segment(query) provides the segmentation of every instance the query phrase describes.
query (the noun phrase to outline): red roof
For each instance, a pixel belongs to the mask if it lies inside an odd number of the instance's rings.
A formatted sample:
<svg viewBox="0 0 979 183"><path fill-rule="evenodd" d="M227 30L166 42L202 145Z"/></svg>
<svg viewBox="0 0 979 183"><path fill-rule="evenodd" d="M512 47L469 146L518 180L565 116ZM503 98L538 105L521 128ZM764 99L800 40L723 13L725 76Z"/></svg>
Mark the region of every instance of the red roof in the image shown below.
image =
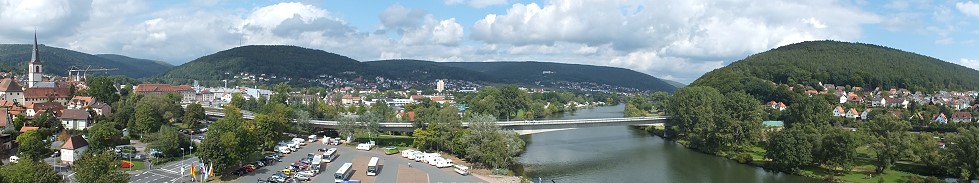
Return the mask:
<svg viewBox="0 0 979 183"><path fill-rule="evenodd" d="M1 80L0 81L0 91L9 92L22 92L23 90L21 86L16 82L9 78L5 78Z"/></svg>
<svg viewBox="0 0 979 183"><path fill-rule="evenodd" d="M69 88L28 88L24 93L25 98L31 99L44 98L68 98L70 93Z"/></svg>
<svg viewBox="0 0 979 183"><path fill-rule="evenodd" d="M966 112L956 112L952 114L952 118L955 119L971 119L972 117L970 113Z"/></svg>
<svg viewBox="0 0 979 183"><path fill-rule="evenodd" d="M66 140L66 141L62 147L62 149L68 149L72 150L84 147L88 145L88 143L85 139L80 136L73 136Z"/></svg>
<svg viewBox="0 0 979 183"><path fill-rule="evenodd" d="M143 93L152 92L175 92L188 91L192 91L194 90L191 86L187 85L179 85L177 86L165 84L141 84L136 87L135 92Z"/></svg>
<svg viewBox="0 0 979 183"><path fill-rule="evenodd" d="M38 128L39 127L23 126L20 130L21 133L33 130L37 130Z"/></svg>
<svg viewBox="0 0 979 183"><path fill-rule="evenodd" d="M89 115L89 113L87 111L78 109L66 109L61 116L62 119L88 119Z"/></svg>

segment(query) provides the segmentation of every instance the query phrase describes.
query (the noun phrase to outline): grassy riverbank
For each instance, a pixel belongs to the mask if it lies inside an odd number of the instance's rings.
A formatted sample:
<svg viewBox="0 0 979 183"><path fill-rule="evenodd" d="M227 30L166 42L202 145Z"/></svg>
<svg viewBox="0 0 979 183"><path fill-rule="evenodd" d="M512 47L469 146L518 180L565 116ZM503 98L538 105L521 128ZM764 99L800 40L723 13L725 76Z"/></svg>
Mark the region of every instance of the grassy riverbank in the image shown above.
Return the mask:
<svg viewBox="0 0 979 183"><path fill-rule="evenodd" d="M899 162L882 174L875 174L875 167L871 161L874 157L869 151L867 146L858 148L858 159L854 164L854 168L850 171L841 173L828 167L820 166L803 166L800 171L792 174L822 180L832 180L836 182L878 182L880 178L887 182L910 182L914 179L921 181L928 179L938 179L934 177L928 177L916 174L908 171L908 170L922 169L916 165L904 162ZM743 163L750 165L767 169L768 170L774 170L770 164L771 160L765 158L766 150L758 146L754 146L749 153L752 157L752 161ZM645 126L640 128L660 137L664 137L665 133L665 127L661 126ZM732 157L723 157L732 160L737 160Z"/></svg>

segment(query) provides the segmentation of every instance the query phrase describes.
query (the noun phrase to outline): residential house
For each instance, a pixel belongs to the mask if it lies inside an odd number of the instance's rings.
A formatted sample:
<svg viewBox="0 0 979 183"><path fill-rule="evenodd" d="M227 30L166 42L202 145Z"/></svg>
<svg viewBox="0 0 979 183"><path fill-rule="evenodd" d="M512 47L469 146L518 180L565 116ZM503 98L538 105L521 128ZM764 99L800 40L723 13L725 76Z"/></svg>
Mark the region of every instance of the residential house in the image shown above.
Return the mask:
<svg viewBox="0 0 979 183"><path fill-rule="evenodd" d="M189 85L181 85L157 84L140 84L135 88L134 92L146 95L165 95L168 93L176 93L182 96L181 103L193 103L197 102L196 91Z"/></svg>
<svg viewBox="0 0 979 183"><path fill-rule="evenodd" d="M10 124L13 120L11 115L9 114L8 109L9 108L0 108L0 129L5 129L8 127L10 127Z"/></svg>
<svg viewBox="0 0 979 183"><path fill-rule="evenodd" d="M22 87L15 81L9 78L5 78L0 81L0 100L10 101L16 103L23 104L25 100L24 99L24 91Z"/></svg>
<svg viewBox="0 0 979 183"><path fill-rule="evenodd" d="M855 108L851 108L846 114L845 118L855 119L859 117L860 117L860 112L859 114Z"/></svg>
<svg viewBox="0 0 979 183"><path fill-rule="evenodd" d="M972 117L971 113L967 112L956 112L952 114L952 122L972 122Z"/></svg>
<svg viewBox="0 0 979 183"><path fill-rule="evenodd" d="M90 115L88 111L81 109L65 109L61 116L61 122L65 129L84 130L91 126L90 122Z"/></svg>
<svg viewBox="0 0 979 183"><path fill-rule="evenodd" d="M61 147L61 159L62 163L66 163L67 164L72 165L74 161L77 161L88 148L88 143L85 139L80 136L72 136L64 142L64 143Z"/></svg>
<svg viewBox="0 0 979 183"><path fill-rule="evenodd" d="M840 104L842 104L846 103L846 102L848 99L846 95L838 95L838 99Z"/></svg>
<svg viewBox="0 0 979 183"><path fill-rule="evenodd" d="M851 93L848 97L847 100L850 102L858 103L862 103L863 101L863 97L856 95L855 93Z"/></svg>
<svg viewBox="0 0 979 183"><path fill-rule="evenodd" d="M833 111L833 116L836 117L841 117L845 116L846 112L841 106L837 106Z"/></svg>
<svg viewBox="0 0 979 183"><path fill-rule="evenodd" d="M941 113L940 114L934 115L933 114L932 121L933 122L939 123L943 124L948 123L948 119L945 114Z"/></svg>
<svg viewBox="0 0 979 183"><path fill-rule="evenodd" d="M50 111L56 115L54 116L59 116L59 115L65 108L61 103L55 102L42 102L38 103L29 103L24 107L26 108L25 115L28 117L32 117L38 114L42 113L46 111Z"/></svg>
<svg viewBox="0 0 979 183"><path fill-rule="evenodd" d="M109 105L104 103L98 102L100 103L96 103L90 106L92 110L96 112L96 115L105 116L111 116L112 114L112 107Z"/></svg>
<svg viewBox="0 0 979 183"><path fill-rule="evenodd" d="M871 106L874 107L885 107L887 103L886 99L884 98L876 97L871 100Z"/></svg>
<svg viewBox="0 0 979 183"><path fill-rule="evenodd" d="M861 113L859 118L862 120L870 120L870 114L872 111L872 109L868 109L870 108L866 109Z"/></svg>
<svg viewBox="0 0 979 183"><path fill-rule="evenodd" d="M68 102L67 109L84 109L88 107L93 104L95 100L94 97L88 96L75 96Z"/></svg>
<svg viewBox="0 0 979 183"><path fill-rule="evenodd" d="M778 102L778 103L775 109L780 110L778 111L783 111L787 109L786 105L782 102Z"/></svg>

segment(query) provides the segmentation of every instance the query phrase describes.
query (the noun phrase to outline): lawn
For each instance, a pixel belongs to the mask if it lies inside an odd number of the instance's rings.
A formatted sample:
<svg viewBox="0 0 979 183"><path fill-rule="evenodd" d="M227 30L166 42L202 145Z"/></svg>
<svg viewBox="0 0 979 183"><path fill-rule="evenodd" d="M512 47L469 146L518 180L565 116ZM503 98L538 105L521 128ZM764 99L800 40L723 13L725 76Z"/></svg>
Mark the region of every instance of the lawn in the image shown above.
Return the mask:
<svg viewBox="0 0 979 183"><path fill-rule="evenodd" d="M921 180L925 179L919 175L903 171L892 169L887 170L885 174L879 175L874 173L875 168L873 164L870 150L865 146L857 148L859 158L855 164L854 168L850 172L840 175L836 175L836 179L841 179L845 182L877 182L882 175L886 182L908 182L912 176L919 176ZM821 179L833 173L828 167L816 166L807 166L802 168L801 172L798 173L802 175L807 175L811 177L817 177ZM754 160L751 165L763 167L767 165L770 161L764 159L764 157L766 150L760 147L752 147L750 153ZM900 162L897 166L915 166L908 164L902 164ZM869 174L873 174L873 178L867 178Z"/></svg>
<svg viewBox="0 0 979 183"><path fill-rule="evenodd" d="M134 164L133 165L133 167L129 168L122 168L117 165L117 169L126 170L124 171L133 170L141 170L145 168L145 163L141 161L134 161L130 163ZM120 163L121 165L121 161L119 161Z"/></svg>

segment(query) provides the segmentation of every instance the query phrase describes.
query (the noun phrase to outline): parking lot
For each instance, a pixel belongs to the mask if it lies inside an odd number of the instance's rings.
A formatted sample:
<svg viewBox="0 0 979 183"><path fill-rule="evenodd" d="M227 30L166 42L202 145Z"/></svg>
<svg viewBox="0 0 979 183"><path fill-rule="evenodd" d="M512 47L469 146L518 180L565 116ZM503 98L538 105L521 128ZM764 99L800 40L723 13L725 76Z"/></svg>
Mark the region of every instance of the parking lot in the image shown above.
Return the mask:
<svg viewBox="0 0 979 183"><path fill-rule="evenodd" d="M423 163L411 161L400 156L400 154L386 155L380 153L357 150L351 147L343 146L333 146L322 144L321 140L308 144L297 151L283 157L281 162L277 162L265 167L263 167L237 179L236 182L246 182L251 183L260 180L264 180L281 170L287 168L292 163L306 157L308 153L322 154L316 149L325 148L338 148L338 157L330 163L325 163L324 167L318 175L313 177L310 182L334 182L333 175L344 163L353 163L353 167L354 171L351 180L360 180L365 183L370 182L404 182L404 181L415 182L486 182L472 176L463 176L455 173L449 168L440 169ZM372 157L379 157L380 167L378 176L366 176L367 161ZM410 168L407 166L409 162L413 164Z"/></svg>

